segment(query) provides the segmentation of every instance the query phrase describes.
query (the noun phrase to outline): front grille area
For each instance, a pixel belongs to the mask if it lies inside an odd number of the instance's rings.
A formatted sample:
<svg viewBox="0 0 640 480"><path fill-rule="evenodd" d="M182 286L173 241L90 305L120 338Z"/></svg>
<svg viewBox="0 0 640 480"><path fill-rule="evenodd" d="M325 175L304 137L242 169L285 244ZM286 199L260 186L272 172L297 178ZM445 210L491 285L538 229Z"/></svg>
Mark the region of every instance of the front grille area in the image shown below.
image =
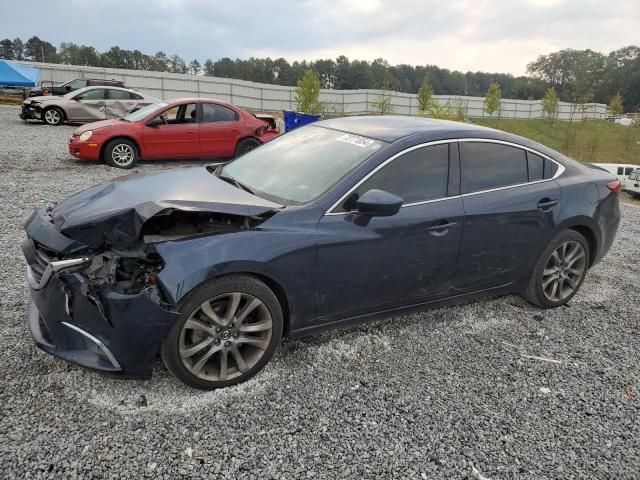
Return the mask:
<svg viewBox="0 0 640 480"><path fill-rule="evenodd" d="M29 264L32 270L32 274L36 281L40 282L46 268L54 259L54 252L43 248L35 244L34 252L35 254Z"/></svg>

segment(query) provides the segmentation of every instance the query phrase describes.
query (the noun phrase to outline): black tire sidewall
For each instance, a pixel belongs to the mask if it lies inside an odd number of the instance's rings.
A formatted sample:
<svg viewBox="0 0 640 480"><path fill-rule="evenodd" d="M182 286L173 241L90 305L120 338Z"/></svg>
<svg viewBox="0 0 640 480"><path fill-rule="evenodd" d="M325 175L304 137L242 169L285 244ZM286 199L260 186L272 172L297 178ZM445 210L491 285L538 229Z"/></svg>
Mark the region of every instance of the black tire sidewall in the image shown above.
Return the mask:
<svg viewBox="0 0 640 480"><path fill-rule="evenodd" d="M61 109L60 109L56 107L50 107L43 110L42 115L42 121L46 124L50 126L56 126L60 125L64 122L65 116ZM46 119L46 112L53 110L57 111L60 116L60 121L56 123L49 123Z"/></svg>
<svg viewBox="0 0 640 480"><path fill-rule="evenodd" d="M239 142L236 148L235 157L241 156L257 147L261 145L259 141L253 138L245 138ZM252 149L246 150L246 145L253 145Z"/></svg>
<svg viewBox="0 0 640 480"><path fill-rule="evenodd" d="M541 256L534 270L533 276L531 280L533 282L529 289L535 296L535 303L543 308L553 308L561 306L569 302L576 294L580 289L587 275L591 257L591 253L589 245L584 236L578 232L573 230L565 230L556 236L550 243ZM542 278L544 269L551 255L556 248L567 241L578 241L583 247L586 254L586 262L585 271L573 292L565 299L555 302L548 299L543 292L542 283Z"/></svg>
<svg viewBox="0 0 640 480"><path fill-rule="evenodd" d="M134 167L138 163L139 155L138 149L135 143L127 139L122 138L118 139L115 139L109 142L105 148L104 153L104 161L109 165L116 168L126 169L130 169ZM114 162L112 156L113 150L116 146L121 144L125 144L133 148L134 156L133 161L125 167Z"/></svg>
<svg viewBox="0 0 640 480"><path fill-rule="evenodd" d="M178 304L179 318L170 329L162 344L162 358L167 368L173 375L186 384L192 387L204 390L212 390L237 384L248 380L264 368L276 351L282 337L283 329L283 318L282 309L277 298L271 289L257 278L247 275L230 275L206 282L195 288ZM224 381L206 381L195 376L185 368L180 358L178 346L181 329L191 313L208 299L230 292L241 292L249 294L261 300L270 312L273 326L270 344L258 362L245 373L232 379Z"/></svg>

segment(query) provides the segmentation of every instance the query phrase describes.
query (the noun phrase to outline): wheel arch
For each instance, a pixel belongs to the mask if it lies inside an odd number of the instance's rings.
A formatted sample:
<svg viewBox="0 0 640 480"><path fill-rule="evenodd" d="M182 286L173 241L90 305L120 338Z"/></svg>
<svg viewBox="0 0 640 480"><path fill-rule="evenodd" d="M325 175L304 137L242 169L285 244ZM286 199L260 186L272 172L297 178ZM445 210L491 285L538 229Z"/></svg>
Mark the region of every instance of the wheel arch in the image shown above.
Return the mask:
<svg viewBox="0 0 640 480"><path fill-rule="evenodd" d="M119 139L125 139L133 142L137 149L139 158L143 158L143 154L140 143L136 139L131 136L127 135L115 135L114 137L110 138L103 143L100 149L99 155L100 161L105 161L104 154L107 147L112 141Z"/></svg>
<svg viewBox="0 0 640 480"><path fill-rule="evenodd" d="M568 227L569 230L573 230L582 235L587 241L589 248L589 263L588 268L590 268L594 263L597 254L598 244L598 240L594 231L589 226L582 224L576 224Z"/></svg>

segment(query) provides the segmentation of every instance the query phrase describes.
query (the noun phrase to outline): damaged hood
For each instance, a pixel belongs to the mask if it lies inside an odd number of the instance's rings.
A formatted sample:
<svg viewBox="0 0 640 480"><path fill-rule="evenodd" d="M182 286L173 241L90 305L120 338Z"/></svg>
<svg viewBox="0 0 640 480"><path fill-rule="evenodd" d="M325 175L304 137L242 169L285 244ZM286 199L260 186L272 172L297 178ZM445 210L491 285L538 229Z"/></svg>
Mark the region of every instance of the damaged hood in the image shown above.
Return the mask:
<svg viewBox="0 0 640 480"><path fill-rule="evenodd" d="M137 240L145 222L157 214L177 210L188 212L205 212L252 217L279 210L282 206L251 194L218 178L203 166L133 174L102 183L74 195L54 206L50 212L51 219L58 230L64 235L93 247L98 247L106 242L113 245L127 245Z"/></svg>

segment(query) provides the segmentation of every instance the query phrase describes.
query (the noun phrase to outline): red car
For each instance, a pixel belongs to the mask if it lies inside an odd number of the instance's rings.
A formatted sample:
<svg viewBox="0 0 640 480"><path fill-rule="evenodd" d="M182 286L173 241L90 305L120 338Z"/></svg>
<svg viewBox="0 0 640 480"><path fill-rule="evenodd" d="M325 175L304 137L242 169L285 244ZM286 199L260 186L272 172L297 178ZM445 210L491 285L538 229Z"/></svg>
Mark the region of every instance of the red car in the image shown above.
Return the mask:
<svg viewBox="0 0 640 480"><path fill-rule="evenodd" d="M90 123L76 129L69 141L69 152L77 158L96 161L103 160L111 166L122 168L131 168L140 160L165 159L214 158L229 159L240 155L279 135L274 122L270 123L240 108L220 101L197 98L187 98L166 102L158 102L131 113L123 118Z"/></svg>

